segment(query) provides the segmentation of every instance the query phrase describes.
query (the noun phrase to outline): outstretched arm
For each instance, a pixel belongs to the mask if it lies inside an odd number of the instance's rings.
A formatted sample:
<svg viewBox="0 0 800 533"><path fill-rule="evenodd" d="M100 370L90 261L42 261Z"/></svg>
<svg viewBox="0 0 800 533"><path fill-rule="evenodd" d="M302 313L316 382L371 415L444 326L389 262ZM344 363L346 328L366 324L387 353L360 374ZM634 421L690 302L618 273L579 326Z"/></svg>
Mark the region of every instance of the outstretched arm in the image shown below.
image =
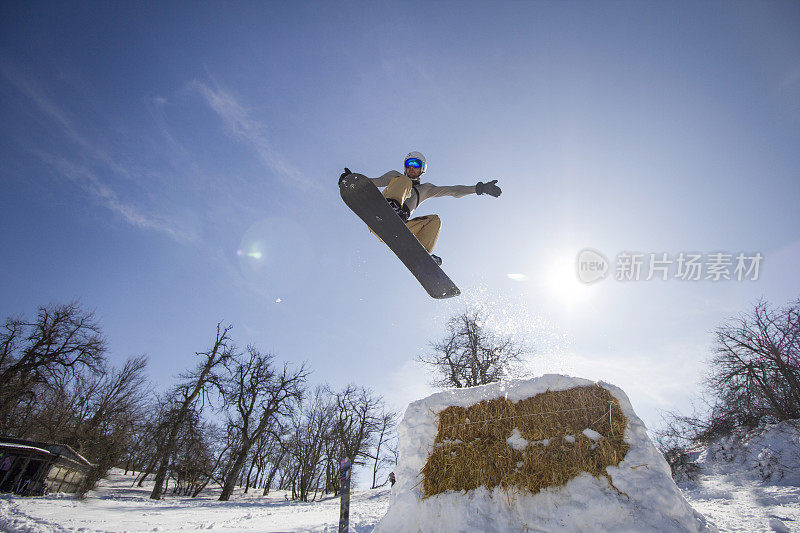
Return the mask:
<svg viewBox="0 0 800 533"><path fill-rule="evenodd" d="M448 186L437 186L430 184L423 184L424 190L420 191L422 197L420 201L428 198L448 196L459 198L474 193L479 194L488 194L495 197L499 196L502 191L496 184L497 180L486 183L478 182L478 184L471 186L462 185Z"/></svg>
<svg viewBox="0 0 800 533"><path fill-rule="evenodd" d="M450 186L437 186L430 184L422 184L420 187L421 200L437 197L450 196L457 198L459 198L476 192L475 186L458 185Z"/></svg>

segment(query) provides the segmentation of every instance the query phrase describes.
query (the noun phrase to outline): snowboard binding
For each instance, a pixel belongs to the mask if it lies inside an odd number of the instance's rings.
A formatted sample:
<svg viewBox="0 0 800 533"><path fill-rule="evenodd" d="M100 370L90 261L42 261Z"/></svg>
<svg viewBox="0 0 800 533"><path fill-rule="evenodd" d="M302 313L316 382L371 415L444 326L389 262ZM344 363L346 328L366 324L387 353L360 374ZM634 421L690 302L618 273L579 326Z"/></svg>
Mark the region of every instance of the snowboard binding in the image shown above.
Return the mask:
<svg viewBox="0 0 800 533"><path fill-rule="evenodd" d="M410 216L410 212L406 205L401 205L396 199L387 198L388 202L397 215L405 222L407 222Z"/></svg>

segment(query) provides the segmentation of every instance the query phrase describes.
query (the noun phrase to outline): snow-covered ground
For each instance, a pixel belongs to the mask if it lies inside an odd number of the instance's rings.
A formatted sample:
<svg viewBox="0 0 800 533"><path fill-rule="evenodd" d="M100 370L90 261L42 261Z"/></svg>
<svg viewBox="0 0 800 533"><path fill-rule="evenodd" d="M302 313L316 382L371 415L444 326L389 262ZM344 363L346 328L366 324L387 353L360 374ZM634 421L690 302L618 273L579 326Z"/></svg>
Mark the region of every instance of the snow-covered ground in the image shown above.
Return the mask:
<svg viewBox="0 0 800 533"><path fill-rule="evenodd" d="M694 462L700 470L695 482L686 480L679 483L683 493L692 506L725 531L800 531L800 420L794 420L748 432L743 432L717 442L695 453Z"/></svg>
<svg viewBox="0 0 800 533"><path fill-rule="evenodd" d="M762 483L736 475L701 475L697 485L688 486L681 484L684 496L694 508L717 526L721 531L740 532L751 532L770 531L787 532L791 531L800 532L800 487L777 486Z"/></svg>
<svg viewBox="0 0 800 533"><path fill-rule="evenodd" d="M148 500L149 490L131 487L132 476L123 476L121 471L115 471L84 502L65 495L25 498L8 495L0 495L0 531L11 533L35 533L75 531L93 532L212 531L229 532L338 531L339 499L329 499L306 504L284 500L283 493L272 493L265 498L255 493L244 495L237 494L231 502L218 502L216 490L196 499L170 496L160 501ZM733 475L703 474L697 486L681 484L684 495L694 508L704 515L722 531L756 532L761 531L800 531L800 487L765 484ZM385 513L389 504L389 489L370 490L353 493L351 504L351 530L359 533L370 532Z"/></svg>
<svg viewBox="0 0 800 533"><path fill-rule="evenodd" d="M26 498L0 494L0 531L12 533L35 533L73 531L107 531L111 532L178 531L337 531L339 500L332 498L311 503L285 501L284 492L274 492L263 498L258 491L243 495L239 490L230 502L217 502L218 489L211 489L196 499L169 495L159 502L148 499L149 489L132 487L133 477L115 469L83 502L65 494ZM800 532L800 421L774 426L764 431L724 440L698 452L695 458L700 470L697 482L683 481L679 485L690 504L723 531L791 531ZM369 532L385 514L389 504L389 488L369 491L355 491L351 503L351 531Z"/></svg>
<svg viewBox="0 0 800 533"><path fill-rule="evenodd" d="M114 469L109 477L101 482L97 490L90 492L85 500L81 501L63 493L39 497L22 497L0 494L0 531L11 533L41 533L82 531L125 532L180 531L261 532L338 531L339 498L329 498L320 501L305 503L286 500L284 491L274 491L264 498L258 490L243 494L239 489L227 503L218 501L219 489L209 489L196 498L169 495L158 501L148 499L151 485L146 482L143 488L132 486L135 477ZM364 491L356 491L351 495L350 530L358 533L371 531L387 510L389 488Z"/></svg>

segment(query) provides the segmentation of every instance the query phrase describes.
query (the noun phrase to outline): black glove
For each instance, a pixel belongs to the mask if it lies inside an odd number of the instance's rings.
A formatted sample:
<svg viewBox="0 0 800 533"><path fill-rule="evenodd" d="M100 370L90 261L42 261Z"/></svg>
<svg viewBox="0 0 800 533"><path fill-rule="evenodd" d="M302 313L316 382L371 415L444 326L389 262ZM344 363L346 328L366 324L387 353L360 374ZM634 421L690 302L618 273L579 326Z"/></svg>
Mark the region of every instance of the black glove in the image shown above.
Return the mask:
<svg viewBox="0 0 800 533"><path fill-rule="evenodd" d="M344 170L344 172L340 175L339 179L339 183L340 185L344 178L352 173L349 169L345 167Z"/></svg>
<svg viewBox="0 0 800 533"><path fill-rule="evenodd" d="M502 192L499 186L496 185L498 180L493 180L486 183L478 182L476 185L476 193L479 195L483 194L487 194L494 197L499 197Z"/></svg>

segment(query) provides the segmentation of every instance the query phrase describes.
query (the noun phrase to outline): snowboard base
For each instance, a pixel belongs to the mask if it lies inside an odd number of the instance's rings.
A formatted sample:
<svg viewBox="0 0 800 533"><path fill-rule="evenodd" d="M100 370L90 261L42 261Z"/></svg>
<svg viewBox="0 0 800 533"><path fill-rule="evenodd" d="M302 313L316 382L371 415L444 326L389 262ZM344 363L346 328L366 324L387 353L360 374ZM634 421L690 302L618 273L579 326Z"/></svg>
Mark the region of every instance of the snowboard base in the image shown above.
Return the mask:
<svg viewBox="0 0 800 533"><path fill-rule="evenodd" d="M410 231L403 220L398 216L372 181L362 174L349 174L340 181L340 193L345 203L389 247L415 277L431 297L439 300L460 295L460 290L436 263L419 241Z"/></svg>

